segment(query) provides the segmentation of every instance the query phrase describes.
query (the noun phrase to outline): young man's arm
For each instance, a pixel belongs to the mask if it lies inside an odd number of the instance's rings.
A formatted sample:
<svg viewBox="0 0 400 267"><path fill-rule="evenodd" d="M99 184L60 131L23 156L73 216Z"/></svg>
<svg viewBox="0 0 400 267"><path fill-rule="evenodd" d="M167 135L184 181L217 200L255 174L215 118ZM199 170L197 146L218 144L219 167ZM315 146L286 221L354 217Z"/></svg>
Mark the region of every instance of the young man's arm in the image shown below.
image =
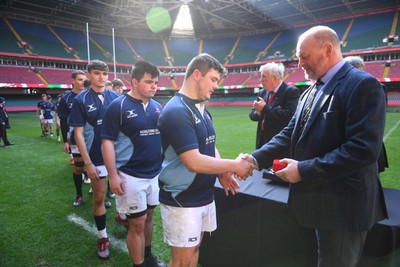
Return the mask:
<svg viewBox="0 0 400 267"><path fill-rule="evenodd" d="M198 149L193 149L187 151L180 154L179 157L182 162L188 170L195 173L212 174L221 174L225 173L232 172L239 176L240 178L244 179L252 175L252 171L257 167L253 164L240 157L234 160L228 159L222 159L209 156L201 154Z"/></svg>
<svg viewBox="0 0 400 267"><path fill-rule="evenodd" d="M85 142L83 133L84 129L83 127L74 127L74 134L75 140L82 158L84 162L86 172L88 177L93 180L95 179L96 180L100 179L96 169L93 163L92 162L86 147L86 143Z"/></svg>
<svg viewBox="0 0 400 267"><path fill-rule="evenodd" d="M114 141L106 139L102 139L102 153L104 162L108 172L108 175L110 184L110 188L112 192L118 195L120 195L124 194L124 193L122 185L122 181L119 176L118 173L116 166L115 150L114 145Z"/></svg>
<svg viewBox="0 0 400 267"><path fill-rule="evenodd" d="M223 188L225 192L226 196L229 196L229 190L233 196L234 195L238 192L240 187L233 175L233 172L226 172L228 173L219 174L218 177L219 181ZM215 157L217 158L221 158L221 157L217 148L215 148Z"/></svg>
<svg viewBox="0 0 400 267"><path fill-rule="evenodd" d="M68 134L69 128L67 120L67 118L61 117L60 118L60 123L61 133L64 143L64 151L65 153L69 153L69 145Z"/></svg>

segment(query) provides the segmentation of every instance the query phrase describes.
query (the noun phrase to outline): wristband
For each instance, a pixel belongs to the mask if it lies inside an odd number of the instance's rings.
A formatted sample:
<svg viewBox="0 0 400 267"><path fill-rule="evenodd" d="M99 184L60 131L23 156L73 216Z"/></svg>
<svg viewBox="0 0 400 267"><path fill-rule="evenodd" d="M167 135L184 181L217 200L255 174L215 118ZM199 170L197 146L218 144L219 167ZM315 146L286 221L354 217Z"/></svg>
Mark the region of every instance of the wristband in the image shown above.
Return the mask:
<svg viewBox="0 0 400 267"><path fill-rule="evenodd" d="M85 166L89 166L94 164L91 162L89 163L85 163Z"/></svg>

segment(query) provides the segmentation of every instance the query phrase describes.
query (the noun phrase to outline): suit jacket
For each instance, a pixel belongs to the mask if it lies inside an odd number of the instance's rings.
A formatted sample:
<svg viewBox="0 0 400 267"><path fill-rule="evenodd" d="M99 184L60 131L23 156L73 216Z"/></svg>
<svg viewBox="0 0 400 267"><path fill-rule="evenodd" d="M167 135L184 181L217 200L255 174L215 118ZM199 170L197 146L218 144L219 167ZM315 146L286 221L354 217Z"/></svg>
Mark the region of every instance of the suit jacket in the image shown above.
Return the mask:
<svg viewBox="0 0 400 267"><path fill-rule="evenodd" d="M256 140L256 150L269 141L287 125L295 112L300 94L299 89L294 86L288 85L283 81L269 106L268 104L263 108L261 116L258 116L256 109L251 109L249 116L251 120L258 121ZM261 97L267 102L271 93L266 90L261 89L256 98ZM262 124L264 122L264 131L261 130ZM262 120L265 115L265 121Z"/></svg>
<svg viewBox="0 0 400 267"><path fill-rule="evenodd" d="M8 116L6 110L5 110L3 105L0 105L0 124L5 123L5 126L7 129L10 128Z"/></svg>
<svg viewBox="0 0 400 267"><path fill-rule="evenodd" d="M302 181L291 184L288 203L299 223L307 227L332 230L357 231L369 230L375 223L387 217L386 207L377 169L377 159L381 148L385 122L386 110L383 91L379 82L372 76L353 67L346 63L324 87L319 98L315 100L309 119L300 134L299 127L299 121L306 98L310 90L306 90L301 97L295 114L287 127L279 134L261 148L252 153L259 165L260 169L270 166L273 158L280 158L280 154L286 149L290 149L292 158L298 161L298 168Z"/></svg>
<svg viewBox="0 0 400 267"><path fill-rule="evenodd" d="M386 150L384 143L382 141L382 146L378 159L378 172L384 172L386 167L387 169L389 166ZM386 105L386 107L388 102L387 95L387 89L386 85L382 84L381 84L385 94Z"/></svg>

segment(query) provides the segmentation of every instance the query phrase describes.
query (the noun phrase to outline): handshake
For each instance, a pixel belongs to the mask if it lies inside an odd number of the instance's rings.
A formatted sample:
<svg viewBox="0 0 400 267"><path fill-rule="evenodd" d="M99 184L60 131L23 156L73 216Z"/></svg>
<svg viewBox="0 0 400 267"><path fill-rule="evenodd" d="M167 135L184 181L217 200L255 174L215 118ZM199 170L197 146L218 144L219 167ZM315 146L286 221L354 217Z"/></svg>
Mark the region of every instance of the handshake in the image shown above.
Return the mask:
<svg viewBox="0 0 400 267"><path fill-rule="evenodd" d="M254 169L258 170L258 167L254 161L253 157L248 154L241 154L234 160L229 160L230 164L230 168L232 168L232 172L223 173L218 176L219 181L223 188L225 192L226 196L228 196L229 192L233 195L238 192L240 187L236 179L241 180L246 180L250 176L252 176Z"/></svg>
<svg viewBox="0 0 400 267"><path fill-rule="evenodd" d="M239 180L246 180L248 177L253 175L253 171L254 169L258 170L258 167L254 159L251 155L247 154L244 154L240 153L238 157L237 157L235 161L237 162L237 169L234 170L234 176Z"/></svg>

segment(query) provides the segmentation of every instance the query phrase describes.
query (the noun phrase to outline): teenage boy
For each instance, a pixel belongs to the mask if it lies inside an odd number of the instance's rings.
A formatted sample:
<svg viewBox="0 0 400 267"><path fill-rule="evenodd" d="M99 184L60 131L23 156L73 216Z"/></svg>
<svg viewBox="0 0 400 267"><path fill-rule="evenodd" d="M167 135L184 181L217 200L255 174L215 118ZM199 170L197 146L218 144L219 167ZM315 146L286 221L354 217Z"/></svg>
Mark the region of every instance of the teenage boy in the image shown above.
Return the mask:
<svg viewBox="0 0 400 267"><path fill-rule="evenodd" d="M131 78L132 89L127 93L121 96L110 104L106 111L104 118L102 132L103 156L109 175L111 189L116 195L117 212L127 218L129 224L127 238L127 244L133 266L148 267L159 266L151 251L151 243L153 227L153 216L154 208L159 204L158 199L159 188L158 183L158 175L161 169L161 141L160 134L157 128L157 122L162 109L161 105L152 99L156 93L159 76L159 69L151 63L146 61L138 61L133 68Z"/></svg>
<svg viewBox="0 0 400 267"><path fill-rule="evenodd" d="M87 71L87 77L91 83L91 87L86 89L76 96L73 102L70 119L70 125L74 127L74 137L84 164L87 175L92 180L93 196L93 209L95 222L98 230L98 256L103 259L109 258L109 241L106 229L106 211L104 203L105 199L107 182L106 181L107 171L104 165L101 150L101 144L100 135L104 113L107 107L112 101L118 97L117 93L111 90L105 88L105 84L108 79L108 74L109 68L104 62L97 60L93 60L88 64Z"/></svg>

